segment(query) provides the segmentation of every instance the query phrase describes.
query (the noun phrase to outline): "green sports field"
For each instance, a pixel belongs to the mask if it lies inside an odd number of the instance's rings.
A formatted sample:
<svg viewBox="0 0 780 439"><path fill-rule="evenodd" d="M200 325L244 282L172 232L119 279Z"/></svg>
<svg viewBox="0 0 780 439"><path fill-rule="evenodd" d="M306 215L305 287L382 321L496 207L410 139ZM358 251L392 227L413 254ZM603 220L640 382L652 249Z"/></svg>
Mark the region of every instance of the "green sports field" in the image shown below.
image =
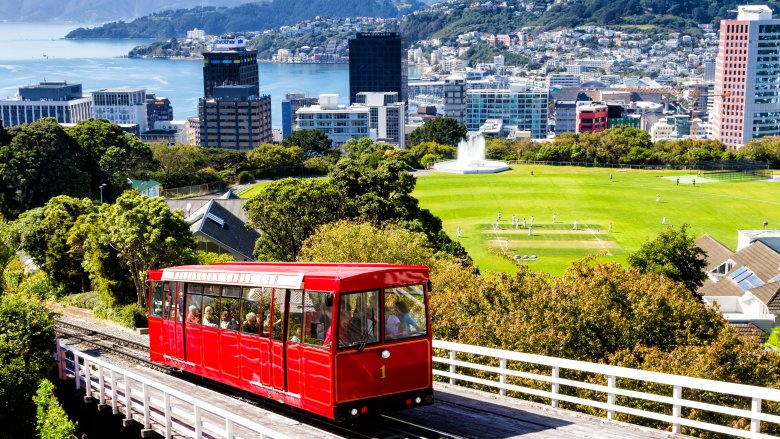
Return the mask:
<svg viewBox="0 0 780 439"><path fill-rule="evenodd" d="M606 260L624 261L627 254L668 226L688 223L696 236L708 233L731 248L736 247L737 229L758 229L768 220L770 228L780 228L780 182L758 181L714 181L687 171L662 171L520 165L505 173L484 175L465 175L438 173L419 177L414 194L423 206L441 218L449 235L461 242L480 268L487 271L513 271L512 258L528 256L527 264L537 270L560 273L574 260L592 253L607 252ZM522 228L522 218L529 226L532 215L534 220L530 236L528 228ZM512 215L517 215L521 227L512 226ZM456 239L457 227L461 227L461 237ZM499 211L503 215L496 226Z"/></svg>

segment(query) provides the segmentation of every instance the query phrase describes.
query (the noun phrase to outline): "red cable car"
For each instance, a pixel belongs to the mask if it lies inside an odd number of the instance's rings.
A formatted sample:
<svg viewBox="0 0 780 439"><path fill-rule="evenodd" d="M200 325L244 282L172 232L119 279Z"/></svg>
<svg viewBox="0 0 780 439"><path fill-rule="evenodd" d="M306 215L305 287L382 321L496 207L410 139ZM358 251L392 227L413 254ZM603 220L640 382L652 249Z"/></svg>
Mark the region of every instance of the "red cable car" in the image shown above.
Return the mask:
<svg viewBox="0 0 780 439"><path fill-rule="evenodd" d="M427 267L379 264L265 263L235 263L171 267L149 272L149 331L151 360L239 388L288 405L339 421L393 409L432 404L432 340L428 299L429 287Z"/></svg>

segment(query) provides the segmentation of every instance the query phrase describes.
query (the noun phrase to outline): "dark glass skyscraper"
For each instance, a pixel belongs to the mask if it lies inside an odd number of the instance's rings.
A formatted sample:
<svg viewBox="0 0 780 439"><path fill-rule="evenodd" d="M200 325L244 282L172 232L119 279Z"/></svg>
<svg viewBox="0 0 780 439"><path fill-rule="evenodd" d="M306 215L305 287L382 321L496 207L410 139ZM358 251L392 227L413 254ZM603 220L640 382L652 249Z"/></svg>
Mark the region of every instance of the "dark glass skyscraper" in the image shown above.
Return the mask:
<svg viewBox="0 0 780 439"><path fill-rule="evenodd" d="M227 50L217 50L203 53L204 59L203 75L204 89L204 96L208 98L213 97L213 90L214 86L233 85L246 85L253 86L254 95L259 95L258 63L255 50L246 50L242 48Z"/></svg>
<svg viewBox="0 0 780 439"><path fill-rule="evenodd" d="M398 92L399 101L407 102L407 88L408 76L407 61L403 41L399 33L393 32L376 32L374 33L358 33L356 37L349 40L349 67L350 89L350 103L355 103L357 93L364 92Z"/></svg>

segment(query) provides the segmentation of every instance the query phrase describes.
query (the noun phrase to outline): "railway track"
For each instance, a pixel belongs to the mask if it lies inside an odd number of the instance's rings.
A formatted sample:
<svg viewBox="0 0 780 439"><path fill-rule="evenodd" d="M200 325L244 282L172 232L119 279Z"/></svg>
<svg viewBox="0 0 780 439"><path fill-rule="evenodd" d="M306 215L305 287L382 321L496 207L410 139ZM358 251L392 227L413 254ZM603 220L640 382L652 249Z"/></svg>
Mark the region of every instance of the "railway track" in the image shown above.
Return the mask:
<svg viewBox="0 0 780 439"><path fill-rule="evenodd" d="M101 331L94 326L89 327L59 320L55 327L56 333L66 339L74 340L100 350L103 353L108 353L196 384L210 389L265 410L277 412L306 424L340 436L358 439L461 439L468 437L408 422L393 415L379 415L351 425L338 423L265 399L244 391L173 368L149 361L149 347L143 344Z"/></svg>

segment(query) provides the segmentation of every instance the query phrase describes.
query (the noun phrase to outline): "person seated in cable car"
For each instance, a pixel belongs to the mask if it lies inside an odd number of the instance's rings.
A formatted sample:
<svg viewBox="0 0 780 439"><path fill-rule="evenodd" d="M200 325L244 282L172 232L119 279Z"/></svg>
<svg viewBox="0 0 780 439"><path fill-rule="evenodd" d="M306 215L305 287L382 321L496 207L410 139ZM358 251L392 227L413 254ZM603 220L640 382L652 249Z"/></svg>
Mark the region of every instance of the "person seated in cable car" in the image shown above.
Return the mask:
<svg viewBox="0 0 780 439"><path fill-rule="evenodd" d="M242 325L242 332L254 334L258 334L259 328L257 321L257 317L255 313L251 312L246 314L246 318Z"/></svg>
<svg viewBox="0 0 780 439"><path fill-rule="evenodd" d="M419 326L411 315L410 315L408 307L405 302L400 300L395 303L395 307L397 311L397 315L400 322L401 328L402 333L411 333L419 331Z"/></svg>
<svg viewBox="0 0 780 439"><path fill-rule="evenodd" d="M386 307L385 314L387 317L385 325L385 332L386 338L390 339L395 338L401 335L402 331L402 325L401 321L399 317L390 307Z"/></svg>
<svg viewBox="0 0 780 439"><path fill-rule="evenodd" d="M341 313L339 321L339 347L343 347L348 346L352 344L351 335L349 328L350 320L348 313ZM328 327L325 336L325 340L323 344L324 347L329 347L332 342L332 331L333 325Z"/></svg>
<svg viewBox="0 0 780 439"><path fill-rule="evenodd" d="M238 330L238 322L230 314L229 310L223 310L220 316L220 329Z"/></svg>
<svg viewBox="0 0 780 439"><path fill-rule="evenodd" d="M201 321L199 313L197 307L194 305L190 305L188 308L188 314L186 319L186 323L193 324L201 324Z"/></svg>
<svg viewBox="0 0 780 439"><path fill-rule="evenodd" d="M301 330L301 326L294 326L291 331L293 335L291 336L289 341L292 343L300 343Z"/></svg>
<svg viewBox="0 0 780 439"><path fill-rule="evenodd" d="M217 316L215 315L211 306L206 306L204 310L204 314L202 322L203 326L211 327L215 328L219 326L219 322Z"/></svg>

